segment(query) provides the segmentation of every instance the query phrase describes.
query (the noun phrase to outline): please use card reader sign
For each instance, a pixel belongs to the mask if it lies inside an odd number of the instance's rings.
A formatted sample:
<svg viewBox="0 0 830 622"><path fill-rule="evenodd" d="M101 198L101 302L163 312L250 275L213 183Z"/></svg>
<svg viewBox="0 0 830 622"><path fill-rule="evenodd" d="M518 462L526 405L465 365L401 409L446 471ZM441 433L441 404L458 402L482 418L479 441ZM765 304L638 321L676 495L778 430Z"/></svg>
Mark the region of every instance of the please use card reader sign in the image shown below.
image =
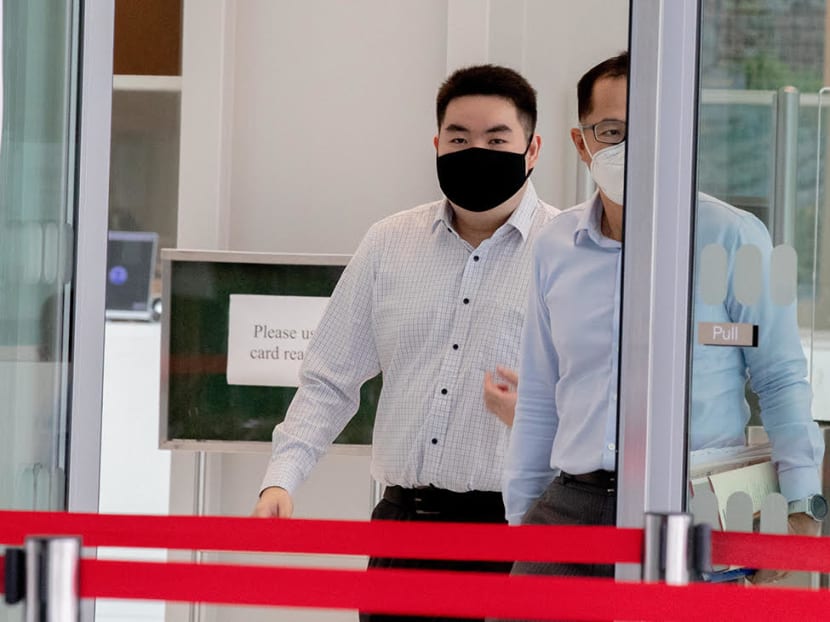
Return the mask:
<svg viewBox="0 0 830 622"><path fill-rule="evenodd" d="M308 343L317 327L328 303L328 297L249 295L231 294L230 298L228 332L227 380L229 385L243 385L297 387L299 383L299 373Z"/></svg>

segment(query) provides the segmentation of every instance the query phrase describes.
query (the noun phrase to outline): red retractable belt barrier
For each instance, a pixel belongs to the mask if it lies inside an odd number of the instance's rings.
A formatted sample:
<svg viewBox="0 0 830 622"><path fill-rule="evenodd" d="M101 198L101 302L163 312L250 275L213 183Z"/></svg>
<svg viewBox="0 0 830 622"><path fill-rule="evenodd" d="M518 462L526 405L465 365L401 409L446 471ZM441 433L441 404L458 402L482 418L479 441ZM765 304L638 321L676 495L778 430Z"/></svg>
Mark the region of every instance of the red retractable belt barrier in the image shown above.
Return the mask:
<svg viewBox="0 0 830 622"><path fill-rule="evenodd" d="M284 520L218 517L113 515L49 512L0 512L0 541L12 544L22 543L26 535L56 533L82 536L84 546L111 546L179 549L363 555L428 559L514 561L548 561L552 559L577 563L639 562L642 554L642 530L607 527L561 527L527 526L521 528L498 525L448 523L410 523L394 521L344 521L296 519Z"/></svg>
<svg viewBox="0 0 830 622"><path fill-rule="evenodd" d="M750 568L772 568L830 573L830 538L820 538L805 536L799 536L728 532L712 532L712 559L715 564L739 565ZM830 613L826 616L830 619Z"/></svg>
<svg viewBox="0 0 830 622"><path fill-rule="evenodd" d="M557 561L579 563L640 563L642 553L642 530L607 527L508 526L475 524L338 521L296 519L278 520L220 517L112 515L57 512L9 512L0 512L0 542L19 545L27 535L52 533L83 536L85 546L112 546L181 549L365 555L396 557L509 561ZM712 537L713 563L760 568L782 568L830 573L830 538L713 532Z"/></svg>
<svg viewBox="0 0 830 622"><path fill-rule="evenodd" d="M511 577L503 575L395 570L350 571L213 565L209 566L102 562L86 562L82 567L83 584L95 586L95 594L82 589L82 596L90 596L266 605L355 609L385 613L478 617L587 620L724 620L736 621L827 620L830 609L830 592L765 588L751 589L727 585L693 584L682 588L660 584L624 583L601 579L577 579L542 577Z"/></svg>
<svg viewBox="0 0 830 622"><path fill-rule="evenodd" d="M759 622L787 619L826 620L830 609L830 592L703 584L679 587L656 584L615 582L611 580L540 577L515 577L491 574L396 570L331 570L238 565L130 562L86 559L81 562L81 597L142 599L232 604L357 609L387 613L480 617L591 620L743 620ZM614 561L639 562L643 535L640 530L573 527L512 527L477 525L253 519L244 518L123 516L57 513L0 512L0 543L21 544L27 535L80 535L87 546L141 546L158 548L394 555L423 558L466 559L530 559L596 563ZM816 538L715 532L713 536L713 562L760 567L829 571L830 567L830 540Z"/></svg>
<svg viewBox="0 0 830 622"><path fill-rule="evenodd" d="M540 577L509 577L504 575L395 570L361 571L239 566L231 565L130 562L83 560L81 566L81 596L85 598L112 598L244 605L352 609L400 615L409 614L478 617L491 616L546 620L647 620L651 621L722 620L756 622L777 622L796 619L802 622L826 620L830 604L830 592L699 584L678 587L659 584L615 582L611 580Z"/></svg>

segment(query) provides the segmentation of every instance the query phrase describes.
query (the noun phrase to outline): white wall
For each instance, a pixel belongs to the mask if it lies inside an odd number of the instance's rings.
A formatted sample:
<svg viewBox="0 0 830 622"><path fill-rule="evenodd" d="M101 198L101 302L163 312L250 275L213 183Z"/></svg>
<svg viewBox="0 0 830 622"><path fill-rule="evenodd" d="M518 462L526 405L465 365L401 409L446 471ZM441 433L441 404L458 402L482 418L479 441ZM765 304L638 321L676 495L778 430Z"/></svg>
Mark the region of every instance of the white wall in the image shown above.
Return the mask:
<svg viewBox="0 0 830 622"><path fill-rule="evenodd" d="M533 179L544 199L562 208L573 204L576 193L576 159L567 134L576 117L575 83L589 66L627 47L628 2L621 0L418 0L244 0L185 0L184 25L181 159L178 246L292 252L352 252L369 224L391 213L440 196L434 174L434 95L446 73L466 64L484 62L504 63L521 71L538 90L543 152Z"/></svg>
<svg viewBox="0 0 830 622"><path fill-rule="evenodd" d="M590 67L628 48L628 2L623 0L570 0L555 2L544 0L526 0L525 45L523 73L539 92L539 117L538 132L543 138L543 152L533 178L541 197L563 209L574 204L577 198L577 158L569 136L569 130L577 124L576 85L579 79ZM500 3L514 4L508 0L499 0Z"/></svg>
<svg viewBox="0 0 830 622"><path fill-rule="evenodd" d="M434 177L434 94L444 75L446 60L446 0L421 0L417 2L292 0L283 3L266 0L240 3L236 16L237 32L233 126L231 208L229 247L240 250L351 253L371 221L437 197L438 190Z"/></svg>
<svg viewBox="0 0 830 622"><path fill-rule="evenodd" d="M566 132L576 118L575 83L591 65L627 47L628 1L614 0L317 0L184 0L184 19L178 247L253 251L352 253L369 224L391 213L440 197L434 173L434 96L446 73L462 65L483 62L503 63L522 71L538 91L543 152L533 179L543 199L563 208L572 204L576 196L576 160ZM328 455L296 497L299 516L368 518L371 501L367 456ZM208 455L206 513L245 516L253 507L267 454ZM209 607L200 612L203 620L356 620L355 613L282 611ZM194 512L195 456L185 452L171 456L170 513ZM169 605L166 614L170 622L186 619L186 606ZM299 563L331 563L325 558L309 558ZM252 556L230 556L232 560L251 562ZM360 566L364 560L352 559L342 563Z"/></svg>
<svg viewBox="0 0 830 622"><path fill-rule="evenodd" d="M170 451L158 449L159 384L160 374L160 325L155 322L107 322L105 336L101 439L101 469L99 495L99 512L107 514L167 514L169 506ZM164 603L150 601L132 601L99 599L96 603L95 622L156 622L164 619ZM98 548L98 558L149 561L164 561L167 554L164 550L111 548Z"/></svg>

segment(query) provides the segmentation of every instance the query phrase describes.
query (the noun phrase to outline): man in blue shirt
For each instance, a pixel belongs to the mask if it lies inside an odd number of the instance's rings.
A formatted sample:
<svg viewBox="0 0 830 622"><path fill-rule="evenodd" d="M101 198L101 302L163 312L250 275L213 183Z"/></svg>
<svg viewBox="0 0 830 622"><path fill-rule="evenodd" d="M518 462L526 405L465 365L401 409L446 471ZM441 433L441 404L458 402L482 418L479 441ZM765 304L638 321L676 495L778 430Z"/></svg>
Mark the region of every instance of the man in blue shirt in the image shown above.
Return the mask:
<svg viewBox="0 0 830 622"><path fill-rule="evenodd" d="M557 524L614 525L617 516L615 487L619 334L628 58L626 53L599 64L584 75L578 86L580 127L571 130L572 141L600 189L590 200L556 216L543 230L535 246L528 307L521 346L518 400L503 485L508 522L512 524ZM820 492L818 469L824 450L820 433L810 414L811 393L797 327L794 300L784 306L771 300L768 284L771 243L764 225L752 215L700 194L697 224L697 252L711 244L722 245L728 259L729 277L724 300L716 305L695 296L696 321L749 323L758 326L758 348L694 346L690 441L691 450L744 444L749 411L743 394L747 377L759 398L764 426L769 435L782 493L791 503L790 527L795 533L818 534L819 522L801 510L804 501ZM758 303L750 304L736 296L733 282L735 254L744 245L754 245L760 253L764 286ZM613 576L612 565L536 564L515 563L513 573ZM771 570L761 580L775 576Z"/></svg>

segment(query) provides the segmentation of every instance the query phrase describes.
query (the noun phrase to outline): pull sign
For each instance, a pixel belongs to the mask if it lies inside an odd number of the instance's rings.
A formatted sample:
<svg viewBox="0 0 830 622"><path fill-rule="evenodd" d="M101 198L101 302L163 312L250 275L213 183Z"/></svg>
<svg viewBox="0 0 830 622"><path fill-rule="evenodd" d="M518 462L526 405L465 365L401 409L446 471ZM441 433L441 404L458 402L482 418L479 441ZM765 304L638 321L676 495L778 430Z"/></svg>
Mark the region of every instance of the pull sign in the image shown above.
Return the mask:
<svg viewBox="0 0 830 622"><path fill-rule="evenodd" d="M728 323L698 322L698 342L703 345L718 346L728 346L757 347L758 343L758 326L753 324L743 323Z"/></svg>

